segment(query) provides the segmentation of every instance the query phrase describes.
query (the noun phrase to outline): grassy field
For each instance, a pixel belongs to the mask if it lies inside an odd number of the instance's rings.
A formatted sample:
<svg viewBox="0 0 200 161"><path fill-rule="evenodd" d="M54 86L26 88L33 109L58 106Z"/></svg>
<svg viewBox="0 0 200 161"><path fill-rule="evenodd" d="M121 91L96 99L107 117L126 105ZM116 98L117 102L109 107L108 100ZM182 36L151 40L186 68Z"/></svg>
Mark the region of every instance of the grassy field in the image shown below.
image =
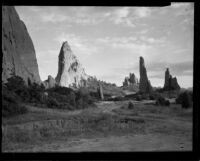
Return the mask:
<svg viewBox="0 0 200 161"><path fill-rule="evenodd" d="M135 108L131 109L127 109L128 101L120 101L116 102L98 102L95 107L74 111L39 108L31 105L27 106L29 111L27 114L17 116L10 118L4 119L2 123L2 152L17 151L96 151L104 150L109 151L116 151L123 149L119 147L124 147L124 151L141 150L150 150L191 150L192 146L192 108L188 109L182 109L180 105L172 104L169 106L164 106L146 105L142 102L138 103L133 102ZM92 143L88 145L86 142ZM132 142L127 141L132 139ZM178 145L181 141L181 146ZM149 142L147 147L147 142Z"/></svg>

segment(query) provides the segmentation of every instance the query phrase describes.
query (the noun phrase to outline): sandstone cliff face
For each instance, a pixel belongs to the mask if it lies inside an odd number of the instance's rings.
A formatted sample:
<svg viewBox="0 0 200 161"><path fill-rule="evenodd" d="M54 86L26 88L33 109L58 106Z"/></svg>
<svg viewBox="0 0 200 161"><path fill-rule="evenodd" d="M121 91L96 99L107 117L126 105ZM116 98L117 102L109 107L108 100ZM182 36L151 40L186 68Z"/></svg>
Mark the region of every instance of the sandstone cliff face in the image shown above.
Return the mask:
<svg viewBox="0 0 200 161"><path fill-rule="evenodd" d="M179 84L178 83L176 77L172 77L172 74L171 76L168 68L167 68L165 72L165 81L163 89L166 90L179 90L180 88Z"/></svg>
<svg viewBox="0 0 200 161"><path fill-rule="evenodd" d="M41 83L39 82L41 82L39 74L35 51L34 48L32 41L29 35L25 25L20 19L14 7L12 6L2 6L2 53L3 57L2 68L2 82L6 82L7 78L11 77L12 75L16 75L22 77L25 81L27 84L29 78L31 82Z"/></svg>
<svg viewBox="0 0 200 161"><path fill-rule="evenodd" d="M143 57L140 57L139 64L140 62L139 67L140 77L139 88L140 92L142 92L149 93L152 89L152 87L150 81L148 80L147 73L145 66L144 60Z"/></svg>
<svg viewBox="0 0 200 161"><path fill-rule="evenodd" d="M67 41L65 42L63 42L60 52L59 56L58 69L58 73L56 77L56 81L59 86L71 87L69 86L78 87L86 86L86 81L88 77L85 72L82 66L75 55L73 53Z"/></svg>

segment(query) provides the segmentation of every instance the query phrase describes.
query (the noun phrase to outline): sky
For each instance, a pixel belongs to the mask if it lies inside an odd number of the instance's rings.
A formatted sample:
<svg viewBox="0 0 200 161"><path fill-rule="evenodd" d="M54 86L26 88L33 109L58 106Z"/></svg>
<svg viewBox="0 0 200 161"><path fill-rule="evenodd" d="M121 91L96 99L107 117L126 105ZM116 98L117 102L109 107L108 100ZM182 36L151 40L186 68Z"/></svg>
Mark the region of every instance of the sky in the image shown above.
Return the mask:
<svg viewBox="0 0 200 161"><path fill-rule="evenodd" d="M144 59L148 77L152 85L156 87L163 87L164 83L164 76L166 68L168 67L172 76L176 76L180 86L185 88L193 86L193 37L194 15L194 3L172 3L171 6L161 7L122 7L68 6L15 6L21 20L23 20L32 39L36 53L40 76L42 80L46 80L49 74L56 78L58 70L58 56L63 41L68 41L74 54L76 55L88 75L95 76L99 79L121 86L124 79L130 73L134 73L139 79L139 58L141 55Z"/></svg>

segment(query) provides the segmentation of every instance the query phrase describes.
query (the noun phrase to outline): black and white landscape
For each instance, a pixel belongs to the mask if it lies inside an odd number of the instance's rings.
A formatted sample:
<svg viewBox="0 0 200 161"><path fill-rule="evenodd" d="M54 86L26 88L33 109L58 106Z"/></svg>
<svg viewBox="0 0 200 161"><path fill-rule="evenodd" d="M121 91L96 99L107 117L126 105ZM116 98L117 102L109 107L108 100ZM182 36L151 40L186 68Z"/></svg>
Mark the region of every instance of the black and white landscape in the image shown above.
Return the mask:
<svg viewBox="0 0 200 161"><path fill-rule="evenodd" d="M113 152L123 151L192 151L192 133L193 93L193 49L194 3L172 3L171 6L161 7L95 7L43 6L2 6L2 52L3 56L2 67L2 152L71 152L98 151Z"/></svg>

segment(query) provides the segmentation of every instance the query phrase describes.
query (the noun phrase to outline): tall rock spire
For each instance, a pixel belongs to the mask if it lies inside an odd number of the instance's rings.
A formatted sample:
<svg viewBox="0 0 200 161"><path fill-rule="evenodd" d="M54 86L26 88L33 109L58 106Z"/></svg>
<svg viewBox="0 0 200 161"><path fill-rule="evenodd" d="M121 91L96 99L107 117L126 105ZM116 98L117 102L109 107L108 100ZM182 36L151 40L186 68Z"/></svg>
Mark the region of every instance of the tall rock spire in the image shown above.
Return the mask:
<svg viewBox="0 0 200 161"><path fill-rule="evenodd" d="M58 72L56 77L56 81L58 84L58 85L67 87L72 86L76 87L85 86L85 81L83 80L87 80L87 76L82 66L75 55L73 53L70 46L66 40L65 42L63 42L59 55L58 68Z"/></svg>
<svg viewBox="0 0 200 161"><path fill-rule="evenodd" d="M140 79L139 88L140 92L142 92L149 93L152 89L151 85L149 79L148 81L147 72L145 66L144 60L143 57L140 57L139 62L139 67Z"/></svg>

